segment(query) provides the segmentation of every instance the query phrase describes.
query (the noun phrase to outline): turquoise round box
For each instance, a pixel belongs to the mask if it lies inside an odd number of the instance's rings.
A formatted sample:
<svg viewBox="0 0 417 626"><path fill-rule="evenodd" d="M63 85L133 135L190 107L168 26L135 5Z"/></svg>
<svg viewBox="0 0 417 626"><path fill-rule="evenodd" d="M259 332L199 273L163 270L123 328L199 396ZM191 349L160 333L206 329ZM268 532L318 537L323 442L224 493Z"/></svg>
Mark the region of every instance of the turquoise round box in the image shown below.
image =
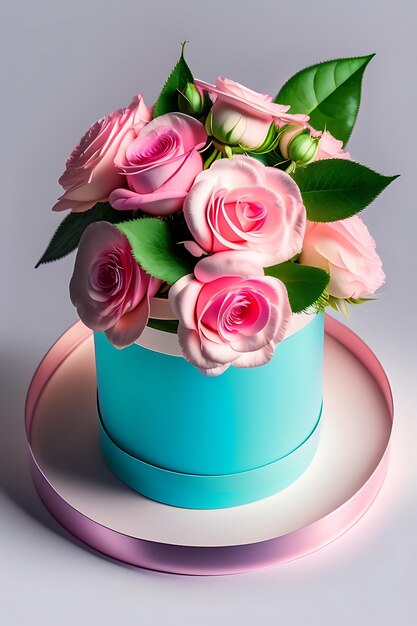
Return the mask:
<svg viewBox="0 0 417 626"><path fill-rule="evenodd" d="M104 457L111 470L125 483L148 498L179 507L206 509L229 507L256 501L279 491L297 479L309 465L317 447L322 406L322 372L324 324L323 314L310 315L294 315L287 337L276 348L273 359L263 367L243 369L231 367L219 377L206 377L181 357L176 335L148 328L140 339L140 343L121 350L114 348L103 333L94 333L101 445Z"/></svg>

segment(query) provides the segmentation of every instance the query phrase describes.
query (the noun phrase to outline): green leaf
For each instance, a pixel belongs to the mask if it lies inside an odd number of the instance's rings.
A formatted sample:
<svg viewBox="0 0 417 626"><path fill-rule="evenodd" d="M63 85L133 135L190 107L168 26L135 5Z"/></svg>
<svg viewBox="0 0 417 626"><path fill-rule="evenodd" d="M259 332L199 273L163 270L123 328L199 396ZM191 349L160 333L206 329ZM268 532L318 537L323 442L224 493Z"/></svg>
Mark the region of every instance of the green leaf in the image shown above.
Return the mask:
<svg viewBox="0 0 417 626"><path fill-rule="evenodd" d="M359 212L373 201L397 176L384 176L363 165L349 160L337 159L328 159L314 162L303 168L297 168L292 176L300 189L309 220L317 222L328 222L345 219Z"/></svg>
<svg viewBox="0 0 417 626"><path fill-rule="evenodd" d="M296 313L304 311L319 301L325 291L329 281L329 274L321 269L288 261L277 265L265 268L265 274L277 278L283 282L286 286L292 311Z"/></svg>
<svg viewBox="0 0 417 626"><path fill-rule="evenodd" d="M174 319L172 320L164 320L149 318L147 325L151 328L158 330L175 334L177 333L179 321Z"/></svg>
<svg viewBox="0 0 417 626"><path fill-rule="evenodd" d="M128 237L132 250L133 256L148 273L172 285L183 276L193 271L193 266L179 246L174 243L168 223L158 218L143 218L119 224L118 228Z"/></svg>
<svg viewBox="0 0 417 626"><path fill-rule="evenodd" d="M193 83L194 79L190 69L187 64L184 58L184 53L185 41L182 45L182 49L180 58L167 80L155 104L153 112L153 117L155 118L167 113L179 111L178 98L178 91L182 91L186 87L187 83Z"/></svg>
<svg viewBox="0 0 417 626"><path fill-rule="evenodd" d="M290 113L307 113L310 117L310 124L317 130L327 130L338 139L342 140L346 145L354 126L360 105L362 77L366 67L375 54L365 56L332 60L311 66L300 71L287 81L275 98L275 102L291 105Z"/></svg>
<svg viewBox="0 0 417 626"><path fill-rule="evenodd" d="M118 223L132 218L133 212L129 211L116 211L107 203L98 203L90 209L81 213L72 213L68 214L58 227L47 248L35 267L64 257L74 250L78 246L81 236L88 225L97 221L107 221L113 223Z"/></svg>

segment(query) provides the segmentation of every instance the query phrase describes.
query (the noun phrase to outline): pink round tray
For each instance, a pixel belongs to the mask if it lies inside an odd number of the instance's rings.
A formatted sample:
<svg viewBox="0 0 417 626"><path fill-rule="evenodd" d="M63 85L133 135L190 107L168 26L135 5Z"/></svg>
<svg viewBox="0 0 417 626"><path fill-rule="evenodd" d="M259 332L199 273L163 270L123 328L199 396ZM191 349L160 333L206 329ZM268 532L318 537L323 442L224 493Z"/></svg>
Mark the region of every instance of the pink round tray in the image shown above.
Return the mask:
<svg viewBox="0 0 417 626"><path fill-rule="evenodd" d="M102 553L134 565L161 571L187 574L216 575L254 570L294 559L321 548L341 535L363 515L378 493L386 471L388 446L392 428L393 406L389 383L380 363L364 342L338 321L326 315L324 409L321 438L317 454L309 469L292 485L272 497L244 506L215 510L187 510L156 503L131 490L115 478L103 461L100 453L96 409L94 350L91 332L79 321L55 343L39 365L29 389L26 407L26 426L31 455L33 478L40 497L57 520L77 537Z"/></svg>

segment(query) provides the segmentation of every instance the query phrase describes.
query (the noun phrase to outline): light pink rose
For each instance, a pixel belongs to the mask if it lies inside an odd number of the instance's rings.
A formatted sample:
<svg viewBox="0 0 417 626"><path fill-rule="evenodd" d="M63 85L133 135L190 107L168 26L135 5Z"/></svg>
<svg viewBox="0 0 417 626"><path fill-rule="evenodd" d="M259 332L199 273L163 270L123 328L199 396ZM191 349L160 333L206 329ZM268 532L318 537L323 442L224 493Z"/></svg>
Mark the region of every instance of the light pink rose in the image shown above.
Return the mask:
<svg viewBox="0 0 417 626"><path fill-rule="evenodd" d="M293 115L287 113L291 106L272 103L272 97L266 94L256 92L236 82L226 78L218 77L215 86L200 80L195 80L195 84L210 94L214 103L210 112L208 123L211 127L212 133L218 140L230 145L240 145L247 149L253 149L261 145L265 139L272 121L278 126L289 123L305 123L309 119L308 115L299 114Z"/></svg>
<svg viewBox="0 0 417 626"><path fill-rule="evenodd" d="M129 107L115 111L97 121L85 134L72 152L67 162L65 171L60 178L59 182L65 191L53 208L54 212L70 209L74 212L82 212L91 208L96 202L106 200L110 193L122 184L122 178L114 166L114 159L122 143L130 133L136 133L151 119L151 115L143 100L141 95L135 97Z"/></svg>
<svg viewBox="0 0 417 626"><path fill-rule="evenodd" d="M234 154L233 159L222 159L217 161L208 169L199 174L184 203L184 215L189 228L197 244L208 253L229 250L252 250L259 254L259 262L264 266L271 265L288 260L301 250L305 227L306 215L299 188L288 174L278 169L265 166L254 158Z"/></svg>
<svg viewBox="0 0 417 626"><path fill-rule="evenodd" d="M80 241L73 274L70 284L70 297L82 321L90 328L96 331L105 331L107 338L118 348L123 348L133 343L141 334L148 321L149 313L149 300L159 289L161 281L151 276L144 271L132 256L129 241L119 229L108 222L100 221L89 225L84 232Z"/></svg>
<svg viewBox="0 0 417 626"><path fill-rule="evenodd" d="M343 150L343 142L337 139L327 131L317 131L310 127L312 137L320 137L318 148L318 152L315 160L334 159L350 159L350 153Z"/></svg>
<svg viewBox="0 0 417 626"><path fill-rule="evenodd" d="M381 261L376 251L375 242L361 218L356 216L344 220L327 223L316 223L308 222L300 262L304 264L324 269L330 273L330 281L327 288L330 295L341 299L352 298L357 299L371 296L383 283L385 279Z"/></svg>
<svg viewBox="0 0 417 626"><path fill-rule="evenodd" d="M272 358L276 344L284 338L291 318L291 310L286 289L283 283L275 278L265 276L256 254L248 252L221 252L198 261L193 274L185 276L170 288L169 301L172 309L179 320L178 336L183 355L189 362L198 367L203 374L211 376L219 375L231 365L238 367L253 367L265 364Z"/></svg>
<svg viewBox="0 0 417 626"><path fill-rule="evenodd" d="M116 165L122 173L126 175L129 189L117 189L111 193L109 201L116 210L141 210L146 213L160 216L175 212L181 209L185 198L196 176L203 168L203 162L198 150L204 147L207 137L203 124L191 116L180 113L169 113L156 118L142 129L135 140L120 151L115 161Z"/></svg>

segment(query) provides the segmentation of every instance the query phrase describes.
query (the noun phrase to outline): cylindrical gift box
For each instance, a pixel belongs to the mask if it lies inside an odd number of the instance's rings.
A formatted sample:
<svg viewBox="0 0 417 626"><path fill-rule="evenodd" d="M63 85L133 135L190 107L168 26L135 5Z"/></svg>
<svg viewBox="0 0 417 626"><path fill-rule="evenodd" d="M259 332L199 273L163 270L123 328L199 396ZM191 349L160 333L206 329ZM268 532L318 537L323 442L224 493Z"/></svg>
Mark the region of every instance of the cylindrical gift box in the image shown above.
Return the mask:
<svg viewBox="0 0 417 626"><path fill-rule="evenodd" d="M206 377L181 356L177 335L147 327L137 343L122 350L114 348L103 333L94 333L98 392L98 407L102 452L109 467L124 483L148 498L179 507L206 509L229 507L252 502L274 494L296 480L308 468L317 447L322 406L322 372L324 321L322 314L295 314L286 337L276 348L274 356L268 364L253 368L230 368L218 377Z"/></svg>

